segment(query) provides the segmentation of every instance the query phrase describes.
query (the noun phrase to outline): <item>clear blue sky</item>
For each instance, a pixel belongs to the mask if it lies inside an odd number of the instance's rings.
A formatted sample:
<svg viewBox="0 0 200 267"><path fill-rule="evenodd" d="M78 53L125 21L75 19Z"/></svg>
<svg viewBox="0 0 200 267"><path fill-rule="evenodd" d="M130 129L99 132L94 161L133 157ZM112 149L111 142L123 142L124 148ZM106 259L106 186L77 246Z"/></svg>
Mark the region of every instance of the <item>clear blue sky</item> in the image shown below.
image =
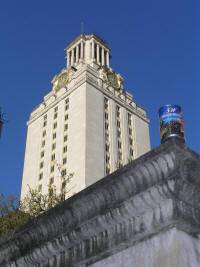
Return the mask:
<svg viewBox="0 0 200 267"><path fill-rule="evenodd" d="M159 145L159 125L157 115L158 108L164 104L175 103L183 106L185 117L187 145L200 153L200 125L199 121L200 83L200 21L199 17L200 9L200 1L172 0L165 1L159 0L104 1L58 1L45 0L39 1L11 1L2 1L0 8L0 105L3 109L9 122L5 126L2 138L0 142L0 193L19 195L22 175L26 136L26 122L32 109L41 102L43 97L51 89L50 80L65 66L64 49L71 40L80 33L80 22L84 21L86 33L96 33L107 41L112 50L112 66L114 70L122 74L125 79L125 88L134 95L134 99L146 109L151 120L150 127L151 143L152 147Z"/></svg>

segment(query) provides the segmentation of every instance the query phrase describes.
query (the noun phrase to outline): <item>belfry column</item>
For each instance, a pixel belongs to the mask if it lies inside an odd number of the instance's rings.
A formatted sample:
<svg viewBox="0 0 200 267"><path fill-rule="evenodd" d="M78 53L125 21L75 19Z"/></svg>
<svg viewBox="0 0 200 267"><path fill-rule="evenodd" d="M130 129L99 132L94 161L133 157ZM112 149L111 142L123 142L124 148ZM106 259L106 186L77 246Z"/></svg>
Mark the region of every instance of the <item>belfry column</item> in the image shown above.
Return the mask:
<svg viewBox="0 0 200 267"><path fill-rule="evenodd" d="M98 65L100 60L99 59L99 45L97 43L97 61Z"/></svg>
<svg viewBox="0 0 200 267"><path fill-rule="evenodd" d="M79 57L79 45L77 45L76 48L76 63L78 63Z"/></svg>
<svg viewBox="0 0 200 267"><path fill-rule="evenodd" d="M104 51L103 46L102 48L101 53L101 57L102 61L101 59L102 65L103 67L105 64Z"/></svg>
<svg viewBox="0 0 200 267"><path fill-rule="evenodd" d="M67 56L67 62L68 68L71 64L70 51L69 53L68 51Z"/></svg>
<svg viewBox="0 0 200 267"><path fill-rule="evenodd" d="M94 46L94 41L92 39L92 58L93 62L95 59Z"/></svg>
<svg viewBox="0 0 200 267"><path fill-rule="evenodd" d="M83 60L83 41L81 41L81 60Z"/></svg>
<svg viewBox="0 0 200 267"><path fill-rule="evenodd" d="M71 65L75 64L74 63L74 49L72 49L71 54Z"/></svg>
<svg viewBox="0 0 200 267"><path fill-rule="evenodd" d="M106 55L106 62L108 68L109 66L109 52L107 50Z"/></svg>

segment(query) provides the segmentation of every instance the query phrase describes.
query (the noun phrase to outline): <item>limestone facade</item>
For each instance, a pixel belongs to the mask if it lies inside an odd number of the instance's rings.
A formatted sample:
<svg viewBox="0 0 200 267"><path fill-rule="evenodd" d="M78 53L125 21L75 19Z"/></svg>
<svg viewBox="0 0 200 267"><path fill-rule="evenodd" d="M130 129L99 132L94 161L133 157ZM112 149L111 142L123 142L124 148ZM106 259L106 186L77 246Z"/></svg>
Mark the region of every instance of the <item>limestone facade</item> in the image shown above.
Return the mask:
<svg viewBox="0 0 200 267"><path fill-rule="evenodd" d="M38 187L43 193L47 192L49 183L54 184L59 191L62 185L60 177L70 173L74 174L69 186L69 190L68 197L74 194L126 164L130 161L145 153L150 149L149 130L149 122L145 110L137 105L130 94L124 89L122 77L110 68L110 50L106 43L95 35L80 35L66 48L67 66L57 75L52 79L52 90L45 96L43 101L31 114L28 123L27 137L22 184L21 199L27 194L28 185L32 188Z"/></svg>

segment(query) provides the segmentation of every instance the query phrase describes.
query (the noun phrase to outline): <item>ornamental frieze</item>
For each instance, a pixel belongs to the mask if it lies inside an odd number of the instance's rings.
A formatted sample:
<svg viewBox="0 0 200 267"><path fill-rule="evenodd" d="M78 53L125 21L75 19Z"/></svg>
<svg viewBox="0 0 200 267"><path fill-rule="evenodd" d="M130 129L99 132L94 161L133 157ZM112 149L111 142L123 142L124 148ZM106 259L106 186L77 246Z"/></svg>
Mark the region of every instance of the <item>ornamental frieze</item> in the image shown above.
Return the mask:
<svg viewBox="0 0 200 267"><path fill-rule="evenodd" d="M67 86L68 84L72 79L73 75L76 70L74 67L69 67L71 68L64 69L57 75L53 78L52 82L51 82L53 86L53 90L56 92L62 88Z"/></svg>
<svg viewBox="0 0 200 267"><path fill-rule="evenodd" d="M115 72L110 68L105 67L101 67L99 70L99 75L100 79L101 79L105 82L106 82L108 86L112 86L114 88L118 90L122 90L123 88L123 83L124 81L121 75Z"/></svg>

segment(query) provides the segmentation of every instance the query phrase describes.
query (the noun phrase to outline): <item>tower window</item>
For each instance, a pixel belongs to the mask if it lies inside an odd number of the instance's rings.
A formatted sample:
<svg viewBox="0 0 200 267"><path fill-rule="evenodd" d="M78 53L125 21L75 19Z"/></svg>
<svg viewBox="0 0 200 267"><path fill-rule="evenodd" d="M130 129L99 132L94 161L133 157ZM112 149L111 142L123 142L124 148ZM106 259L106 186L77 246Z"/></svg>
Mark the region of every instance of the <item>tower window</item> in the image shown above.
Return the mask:
<svg viewBox="0 0 200 267"><path fill-rule="evenodd" d="M43 123L43 127L45 127L47 125L47 121L45 120Z"/></svg>
<svg viewBox="0 0 200 267"><path fill-rule="evenodd" d="M54 172L54 165L52 165L50 171L51 173Z"/></svg>
<svg viewBox="0 0 200 267"><path fill-rule="evenodd" d="M57 138L56 137L56 133L53 133L53 139Z"/></svg>
<svg viewBox="0 0 200 267"><path fill-rule="evenodd" d="M104 98L104 108L107 109L108 109L108 99L106 98Z"/></svg>
<svg viewBox="0 0 200 267"><path fill-rule="evenodd" d="M43 137L47 136L46 135L46 130L44 130L42 134Z"/></svg>
<svg viewBox="0 0 200 267"><path fill-rule="evenodd" d="M45 140L43 140L42 143L42 147L46 146L45 145Z"/></svg>
<svg viewBox="0 0 200 267"><path fill-rule="evenodd" d="M45 114L43 118L45 120L47 120L47 114Z"/></svg>
<svg viewBox="0 0 200 267"><path fill-rule="evenodd" d="M63 153L67 152L67 146L64 146L63 151Z"/></svg>
<svg viewBox="0 0 200 267"><path fill-rule="evenodd" d="M132 114L128 113L128 125L131 125L131 115Z"/></svg>
<svg viewBox="0 0 200 267"><path fill-rule="evenodd" d="M63 169L61 173L62 176L65 176L66 174L66 169Z"/></svg>
<svg viewBox="0 0 200 267"><path fill-rule="evenodd" d="M64 142L66 142L68 138L68 136L66 134L64 137Z"/></svg>
<svg viewBox="0 0 200 267"><path fill-rule="evenodd" d="M42 169L44 165L44 163L42 161L40 164L40 169Z"/></svg>
<svg viewBox="0 0 200 267"><path fill-rule="evenodd" d="M109 151L109 145L107 143L105 147L106 151Z"/></svg>
<svg viewBox="0 0 200 267"><path fill-rule="evenodd" d="M57 123L56 121L53 125L53 129L57 128Z"/></svg>
<svg viewBox="0 0 200 267"><path fill-rule="evenodd" d="M121 141L118 141L118 147L120 150L122 146L121 145Z"/></svg>
<svg viewBox="0 0 200 267"><path fill-rule="evenodd" d="M67 162L67 158L65 158L67 157L63 158L63 164L66 164Z"/></svg>
<svg viewBox="0 0 200 267"><path fill-rule="evenodd" d="M54 119L56 119L58 115L56 112L54 115Z"/></svg>
<svg viewBox="0 0 200 267"><path fill-rule="evenodd" d="M130 155L133 156L133 152L134 153L132 148L130 148Z"/></svg>
<svg viewBox="0 0 200 267"><path fill-rule="evenodd" d="M52 149L53 151L56 147L56 143L53 143L52 145Z"/></svg>
<svg viewBox="0 0 200 267"><path fill-rule="evenodd" d="M54 112L57 112L58 111L58 107L55 107L54 110Z"/></svg>
<svg viewBox="0 0 200 267"><path fill-rule="evenodd" d="M49 184L50 183L51 186L54 182L54 177L51 177L50 180Z"/></svg>
<svg viewBox="0 0 200 267"><path fill-rule="evenodd" d="M44 156L44 151L42 151L41 154L41 158L45 157Z"/></svg>
<svg viewBox="0 0 200 267"><path fill-rule="evenodd" d="M68 128L68 124L65 124L64 126L64 130L65 132Z"/></svg>
<svg viewBox="0 0 200 267"><path fill-rule="evenodd" d="M120 127L120 122L121 121L117 120L117 127Z"/></svg>
<svg viewBox="0 0 200 267"><path fill-rule="evenodd" d="M109 126L108 123L105 123L105 129L107 130Z"/></svg>
<svg viewBox="0 0 200 267"><path fill-rule="evenodd" d="M39 179L40 181L43 177L43 173L40 173L39 175Z"/></svg>
<svg viewBox="0 0 200 267"><path fill-rule="evenodd" d="M55 161L55 153L53 153L51 157L52 162L54 159Z"/></svg>

